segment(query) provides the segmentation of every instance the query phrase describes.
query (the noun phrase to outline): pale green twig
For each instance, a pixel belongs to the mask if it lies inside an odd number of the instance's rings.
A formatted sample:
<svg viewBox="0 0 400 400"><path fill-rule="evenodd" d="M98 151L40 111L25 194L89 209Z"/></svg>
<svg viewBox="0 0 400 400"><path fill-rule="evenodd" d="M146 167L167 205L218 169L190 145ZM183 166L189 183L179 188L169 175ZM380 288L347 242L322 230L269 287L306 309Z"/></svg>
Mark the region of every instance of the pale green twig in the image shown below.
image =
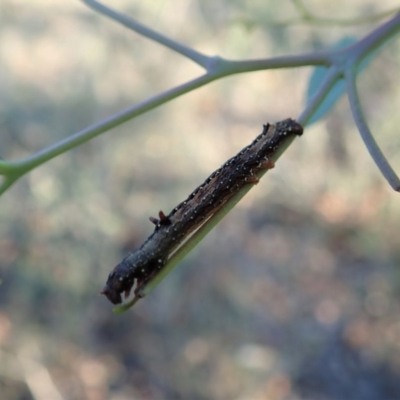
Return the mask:
<svg viewBox="0 0 400 400"><path fill-rule="evenodd" d="M341 77L341 71L334 65L330 67L328 72L324 80L319 88L305 109L299 117L298 122L304 126L307 125L308 122L329 93L329 92L335 84Z"/></svg>
<svg viewBox="0 0 400 400"><path fill-rule="evenodd" d="M356 86L354 69L348 68L346 75L347 92L350 106L354 120L361 136L371 156L377 165L383 175L391 186L396 191L400 191L400 179L392 168L377 144L368 126L361 106L359 97Z"/></svg>
<svg viewBox="0 0 400 400"><path fill-rule="evenodd" d="M348 64L351 59L357 63L372 51L397 33L399 29L399 15L392 19L352 46L338 51L329 51L291 56L285 56L267 59L244 60L238 61L224 59L218 56L210 57L200 53L141 24L136 21L117 12L93 0L83 0L86 4L147 37L187 57L206 69L206 74L150 98L66 138L22 160L8 162L4 160L0 161L0 173L4 178L0 185L0 195L22 176L34 168L67 151L78 146L95 137L133 118L159 106L175 98L198 88L215 80L234 74L279 68L285 68L305 66L320 66L335 67L336 71L334 75L340 71L344 74L344 64ZM301 117L302 122L306 122L317 107L319 99L325 97L327 90L333 85L335 78L331 82L327 82L326 87L321 87L321 96L317 94L313 103L309 105Z"/></svg>
<svg viewBox="0 0 400 400"><path fill-rule="evenodd" d="M143 36L148 38L192 60L206 69L209 61L209 57L185 45L167 37L164 35L142 24L134 19L116 11L94 0L82 0L86 5L116 21L122 25L138 33Z"/></svg>

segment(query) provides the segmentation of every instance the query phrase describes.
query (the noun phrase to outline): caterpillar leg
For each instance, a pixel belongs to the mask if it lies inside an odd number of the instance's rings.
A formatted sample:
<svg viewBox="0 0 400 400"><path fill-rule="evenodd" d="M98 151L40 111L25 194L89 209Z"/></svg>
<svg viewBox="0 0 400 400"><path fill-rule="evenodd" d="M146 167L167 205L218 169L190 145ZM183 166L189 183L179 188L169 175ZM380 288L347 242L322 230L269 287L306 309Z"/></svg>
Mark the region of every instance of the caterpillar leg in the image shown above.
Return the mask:
<svg viewBox="0 0 400 400"><path fill-rule="evenodd" d="M273 161L269 160L266 160L261 162L259 168L262 169L273 169L275 167L275 163Z"/></svg>
<svg viewBox="0 0 400 400"><path fill-rule="evenodd" d="M246 177L246 182L252 184L258 184L259 180L259 178L258 177L254 175L249 175L251 176Z"/></svg>
<svg viewBox="0 0 400 400"><path fill-rule="evenodd" d="M149 218L150 221L157 226L166 225L170 225L171 223L171 221L169 217L165 215L163 211L159 211L159 219L156 218L151 216Z"/></svg>

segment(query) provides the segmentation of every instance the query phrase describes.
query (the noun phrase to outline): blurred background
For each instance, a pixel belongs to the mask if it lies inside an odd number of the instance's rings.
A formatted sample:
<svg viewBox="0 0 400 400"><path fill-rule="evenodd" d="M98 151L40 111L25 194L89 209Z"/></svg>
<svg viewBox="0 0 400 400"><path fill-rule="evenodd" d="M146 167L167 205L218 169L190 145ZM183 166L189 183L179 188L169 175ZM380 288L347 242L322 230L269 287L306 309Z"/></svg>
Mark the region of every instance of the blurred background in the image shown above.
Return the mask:
<svg viewBox="0 0 400 400"><path fill-rule="evenodd" d="M43 165L16 183L0 200L0 398L7 400L199 399L276 400L292 399L365 400L400 399L400 195L391 190L370 158L354 126L346 98L341 99L329 115L306 130L265 177L208 237L146 298L125 314L115 315L109 302L99 294L112 267L151 234L153 227L147 218L162 209L167 213L225 161L260 134L263 124L301 115L312 67L242 74L215 82L127 123ZM201 70L191 62L93 12L80 2L1 0L0 9L0 157L7 160L20 160L118 111L201 74ZM379 24L373 23L350 27L298 24L280 27L267 23L297 16L293 3L277 1L195 0L156 1L120 0L111 5L173 38L210 55L241 59L303 53L333 46L345 36L360 38ZM395 169L400 173L400 74L400 43L394 39L360 76L359 87L370 127ZM396 2L365 0L326 2L308 0L304 3L318 15L351 19L396 7Z"/></svg>

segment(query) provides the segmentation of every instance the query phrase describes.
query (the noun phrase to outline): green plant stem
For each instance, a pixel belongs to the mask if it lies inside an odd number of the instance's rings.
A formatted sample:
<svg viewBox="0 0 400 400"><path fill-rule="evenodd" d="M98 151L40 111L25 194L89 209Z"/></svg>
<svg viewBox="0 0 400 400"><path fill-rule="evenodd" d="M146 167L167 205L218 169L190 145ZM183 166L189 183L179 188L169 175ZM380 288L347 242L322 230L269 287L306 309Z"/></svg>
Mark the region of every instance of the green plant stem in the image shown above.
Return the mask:
<svg viewBox="0 0 400 400"><path fill-rule="evenodd" d="M371 156L377 165L383 175L395 191L400 191L400 180L388 162L375 140L368 126L361 106L356 84L355 69L349 69L346 74L346 81L348 97L350 106L354 120L362 138Z"/></svg>
<svg viewBox="0 0 400 400"><path fill-rule="evenodd" d="M217 79L235 74L272 68L279 68L299 66L312 64L315 65L320 65L327 62L328 56L310 54L309 57L305 56L295 56L279 57L266 60L242 61L231 61L220 58L212 57L213 63L209 63L212 71L179 86L173 88L124 110L117 114L72 135L40 151L25 159L17 161L2 161L0 165L0 173L6 176L11 173L16 174L11 184L5 185L4 180L0 186L0 195L22 176L26 173L42 164L59 155L86 142L91 139L133 118L159 106L173 99L207 84Z"/></svg>
<svg viewBox="0 0 400 400"><path fill-rule="evenodd" d="M192 60L196 63L206 68L209 60L209 57L187 46L169 38L162 34L142 24L134 19L116 11L94 0L82 0L85 4L100 13L136 32L143 36L148 38Z"/></svg>
<svg viewBox="0 0 400 400"><path fill-rule="evenodd" d="M298 119L298 121L301 125L306 126L308 122L329 93L332 88L335 84L341 77L341 71L334 65L330 67L328 72L324 80L316 93L308 104L306 108L302 113Z"/></svg>
<svg viewBox="0 0 400 400"><path fill-rule="evenodd" d="M400 32L400 12L391 19L360 40L356 43L338 51L338 56L342 55L347 64L353 64L357 67L360 62L361 62L369 55L384 44L387 44L388 40Z"/></svg>
<svg viewBox="0 0 400 400"><path fill-rule="evenodd" d="M113 10L94 0L83 0L85 4L150 39L175 51L191 60L206 69L205 74L126 109L106 119L72 135L36 153L25 159L16 161L0 161L0 174L4 176L0 186L0 195L8 189L24 174L55 157L84 143L93 138L131 119L157 107L173 99L218 79L234 74L280 68L288 68L306 66L326 66L332 68L332 72L307 108L302 114L300 122L304 124L308 121L335 82L339 75L345 75L347 70L352 68L373 51L400 31L400 13L355 44L339 51L329 51L291 56L285 56L267 59L243 60L239 61L223 59L217 56L209 57L157 32L134 20Z"/></svg>
<svg viewBox="0 0 400 400"><path fill-rule="evenodd" d="M270 59L260 59L239 61L227 60L217 56L207 56L154 30L149 28L132 18L118 12L94 0L81 0L87 5L106 16L122 24L132 30L190 59L210 72L218 72L226 74L233 74L268 69L288 67L294 67L316 65L329 65L329 56L330 52L326 52L305 54L298 56L287 56Z"/></svg>

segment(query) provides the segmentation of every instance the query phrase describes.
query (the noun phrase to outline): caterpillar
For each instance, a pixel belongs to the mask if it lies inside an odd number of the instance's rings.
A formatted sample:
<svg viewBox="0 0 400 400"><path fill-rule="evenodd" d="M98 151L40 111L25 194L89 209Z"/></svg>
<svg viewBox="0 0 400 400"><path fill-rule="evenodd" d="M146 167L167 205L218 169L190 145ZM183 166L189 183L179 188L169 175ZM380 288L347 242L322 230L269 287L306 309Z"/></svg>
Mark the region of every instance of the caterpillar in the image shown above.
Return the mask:
<svg viewBox="0 0 400 400"><path fill-rule="evenodd" d="M214 172L183 201L179 204L166 216L163 211L159 212L158 218L150 217L150 221L156 225L154 231L139 249L129 254L110 272L106 284L101 292L106 296L111 303L118 304L122 302L122 294L128 297L133 286L136 282L135 294L140 297L140 290L166 263L170 254L195 230L199 227L242 188L246 185L258 183L257 173L264 169L270 169L274 167L273 157L283 142L290 136L296 135L300 136L303 132L302 126L291 118L274 124L264 125L262 133L249 145L243 149Z"/></svg>

